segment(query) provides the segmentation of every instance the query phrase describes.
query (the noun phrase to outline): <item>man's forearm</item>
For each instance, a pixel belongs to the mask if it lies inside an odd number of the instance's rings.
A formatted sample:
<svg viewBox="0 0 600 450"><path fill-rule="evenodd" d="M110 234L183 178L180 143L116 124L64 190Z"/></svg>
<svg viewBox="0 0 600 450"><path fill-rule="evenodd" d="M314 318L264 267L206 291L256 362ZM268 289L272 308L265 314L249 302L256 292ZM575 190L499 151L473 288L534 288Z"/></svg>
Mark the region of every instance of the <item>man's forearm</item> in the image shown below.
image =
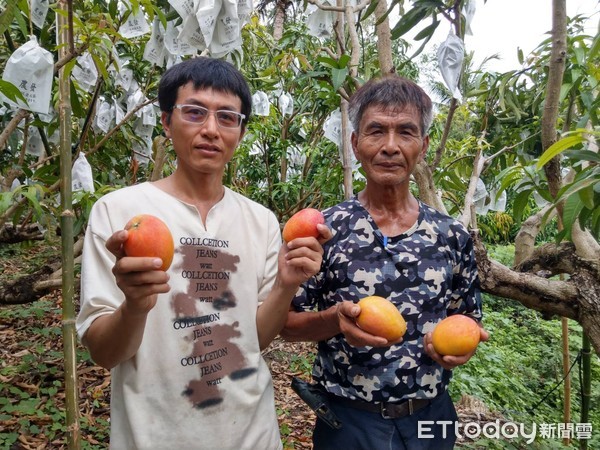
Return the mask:
<svg viewBox="0 0 600 450"><path fill-rule="evenodd" d="M289 311L285 326L280 334L285 340L292 341L319 341L328 339L340 333L338 317L337 305L326 310L317 312L303 312Z"/></svg>
<svg viewBox="0 0 600 450"><path fill-rule="evenodd" d="M110 369L131 358L135 355L142 341L147 315L148 314L137 314L133 315L124 310L124 304L112 314L101 316L91 324L84 337L83 342L89 349L92 360L97 364L105 368Z"/></svg>
<svg viewBox="0 0 600 450"><path fill-rule="evenodd" d="M279 333L285 324L290 303L297 290L297 287L286 287L281 285L277 279L273 288L265 300L258 309L256 321L260 348L262 350L268 346Z"/></svg>

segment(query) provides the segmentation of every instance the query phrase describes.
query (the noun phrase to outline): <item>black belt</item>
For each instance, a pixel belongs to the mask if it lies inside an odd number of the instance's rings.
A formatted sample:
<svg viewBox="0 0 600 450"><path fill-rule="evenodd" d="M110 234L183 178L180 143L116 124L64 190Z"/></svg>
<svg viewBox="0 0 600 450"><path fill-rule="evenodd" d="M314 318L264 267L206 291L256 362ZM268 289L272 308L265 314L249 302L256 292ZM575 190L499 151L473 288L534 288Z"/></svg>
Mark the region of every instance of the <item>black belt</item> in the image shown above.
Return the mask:
<svg viewBox="0 0 600 450"><path fill-rule="evenodd" d="M380 403L373 403L362 400L351 399L330 394L330 399L338 404L354 408L371 412L380 413L383 418L390 419L394 419L409 416L431 404L432 400L428 399L410 399L397 403L382 402Z"/></svg>

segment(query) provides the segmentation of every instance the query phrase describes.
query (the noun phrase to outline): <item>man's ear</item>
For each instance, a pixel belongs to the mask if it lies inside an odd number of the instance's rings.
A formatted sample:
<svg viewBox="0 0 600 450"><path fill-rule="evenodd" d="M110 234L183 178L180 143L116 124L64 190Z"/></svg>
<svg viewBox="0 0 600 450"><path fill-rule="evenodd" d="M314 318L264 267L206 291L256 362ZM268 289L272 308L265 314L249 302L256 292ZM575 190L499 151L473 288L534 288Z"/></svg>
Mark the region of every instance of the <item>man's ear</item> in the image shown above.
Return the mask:
<svg viewBox="0 0 600 450"><path fill-rule="evenodd" d="M161 121L165 135L168 138L172 137L171 136L170 129L171 113L165 112L163 111L161 114Z"/></svg>
<svg viewBox="0 0 600 450"><path fill-rule="evenodd" d="M351 136L351 144L353 152L357 160L359 160L357 152L358 138L358 134L355 132L357 131L352 131Z"/></svg>
<svg viewBox="0 0 600 450"><path fill-rule="evenodd" d="M424 160L429 146L430 140L429 135L426 135L423 139L422 149L421 150L419 156L419 161Z"/></svg>
<svg viewBox="0 0 600 450"><path fill-rule="evenodd" d="M240 128L240 137L239 135L238 145L240 144L244 137L247 130L246 126L243 123Z"/></svg>

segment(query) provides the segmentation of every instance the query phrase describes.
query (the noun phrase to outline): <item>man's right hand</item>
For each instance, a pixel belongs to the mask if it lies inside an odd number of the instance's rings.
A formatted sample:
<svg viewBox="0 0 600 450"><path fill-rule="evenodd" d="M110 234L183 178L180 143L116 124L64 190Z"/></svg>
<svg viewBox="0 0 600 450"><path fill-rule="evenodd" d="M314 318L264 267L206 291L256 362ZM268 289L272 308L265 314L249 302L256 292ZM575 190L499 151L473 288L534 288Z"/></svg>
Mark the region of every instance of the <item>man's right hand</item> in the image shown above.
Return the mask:
<svg viewBox="0 0 600 450"><path fill-rule="evenodd" d="M123 244L126 240L128 235L127 231L123 230L114 233L106 242L106 248L117 258L112 270L118 287L125 294L125 301L111 314L101 315L94 320L83 337L83 342L89 349L92 359L100 366L111 369L134 356L138 350L143 338L148 312L156 305L158 294L167 292L171 289L168 284L169 277L167 273L159 269L163 263L159 258L133 257L127 257L123 250Z"/></svg>
<svg viewBox="0 0 600 450"><path fill-rule="evenodd" d="M337 309L337 316L340 332L343 333L348 343L356 347L372 346L373 347L387 347L402 341L402 337L396 341L389 341L382 337L371 334L361 329L356 323L356 319L360 313L360 306L350 301L344 301L333 307Z"/></svg>
<svg viewBox="0 0 600 450"><path fill-rule="evenodd" d="M106 242L106 248L117 258L112 270L115 277L116 283L125 296L125 310L132 314L146 314L155 306L158 294L170 291L168 274L160 269L162 262L161 258L143 257L127 257L123 249L123 245L129 235L125 229L114 233Z"/></svg>

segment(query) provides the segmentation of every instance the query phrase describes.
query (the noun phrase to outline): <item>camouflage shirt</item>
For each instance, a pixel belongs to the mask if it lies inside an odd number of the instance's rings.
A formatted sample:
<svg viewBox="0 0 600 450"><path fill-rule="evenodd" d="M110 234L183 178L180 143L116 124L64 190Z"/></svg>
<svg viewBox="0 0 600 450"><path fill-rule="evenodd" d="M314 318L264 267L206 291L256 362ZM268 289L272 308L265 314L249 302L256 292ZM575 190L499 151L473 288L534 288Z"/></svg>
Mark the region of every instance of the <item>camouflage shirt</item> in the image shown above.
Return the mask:
<svg viewBox="0 0 600 450"><path fill-rule="evenodd" d="M313 378L330 392L337 395L374 402L390 401L395 402L408 398L432 398L446 390L452 371L445 370L425 353L423 347L423 336L434 328L435 324L448 315L460 313L481 320L481 299L472 239L467 231L459 222L419 202L419 215L415 224L403 234L393 237L385 237L356 197L324 211L326 222L335 235L325 244L322 270L300 289L293 303L297 311L324 310L344 300L357 301L366 296L377 295L395 302L407 323L407 331L401 344L385 348L355 347L348 344L341 334L318 343L318 351L313 370Z"/></svg>

